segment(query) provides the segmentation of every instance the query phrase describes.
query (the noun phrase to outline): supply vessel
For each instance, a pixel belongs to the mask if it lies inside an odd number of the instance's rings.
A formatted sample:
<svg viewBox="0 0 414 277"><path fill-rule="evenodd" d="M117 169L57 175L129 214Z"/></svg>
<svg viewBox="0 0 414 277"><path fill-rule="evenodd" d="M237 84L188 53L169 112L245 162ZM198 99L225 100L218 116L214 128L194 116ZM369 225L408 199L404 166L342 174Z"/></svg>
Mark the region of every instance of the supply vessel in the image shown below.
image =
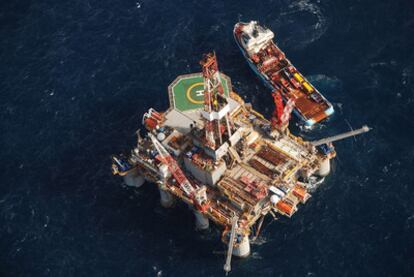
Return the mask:
<svg viewBox="0 0 414 277"><path fill-rule="evenodd" d="M139 187L146 182L158 186L162 206L170 207L177 203L188 205L194 213L197 229L208 229L210 221L222 230L221 240L227 245L227 258L223 270L230 271L231 256L246 257L250 252L250 241L258 236L265 216L270 214L275 218L279 216L292 217L297 211L299 206L307 202L310 198L316 182L321 182L330 172L330 161L336 154L332 141L368 131L367 127L337 136L312 142L306 141L290 133L288 127L289 117L294 105L291 101L284 105L280 94L274 93L275 110L271 119L267 119L250 104L245 102L232 88L230 78L219 71L215 52L204 56L201 62L202 72L178 76L168 87L169 107L164 113L151 108L143 116L143 123L147 134L137 131L137 143L128 153L112 156L112 174L123 176L126 184L130 186Z"/></svg>
<svg viewBox="0 0 414 277"><path fill-rule="evenodd" d="M327 118L334 113L334 109L331 103L301 74L292 64L287 58L285 54L273 41L274 34L271 30L260 25L255 20L248 23L239 22L234 26L234 37L237 44L251 68L272 91L278 91L282 96L285 102L292 98L295 102L294 114L307 126L311 126Z"/></svg>

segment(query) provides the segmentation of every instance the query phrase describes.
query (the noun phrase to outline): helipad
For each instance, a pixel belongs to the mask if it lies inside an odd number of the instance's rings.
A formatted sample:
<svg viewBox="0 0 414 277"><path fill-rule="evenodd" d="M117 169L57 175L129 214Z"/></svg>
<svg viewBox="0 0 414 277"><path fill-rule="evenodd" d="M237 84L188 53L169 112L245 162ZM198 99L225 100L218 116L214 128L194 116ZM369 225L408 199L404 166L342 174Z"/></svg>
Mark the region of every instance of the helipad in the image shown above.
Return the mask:
<svg viewBox="0 0 414 277"><path fill-rule="evenodd" d="M204 93L204 86L202 73L195 73L193 74L181 75L176 78L168 87L170 103L171 107L183 112L186 111L201 108L203 107ZM220 73L222 83L224 88L224 92L227 97L231 88L231 81L229 77L222 73Z"/></svg>

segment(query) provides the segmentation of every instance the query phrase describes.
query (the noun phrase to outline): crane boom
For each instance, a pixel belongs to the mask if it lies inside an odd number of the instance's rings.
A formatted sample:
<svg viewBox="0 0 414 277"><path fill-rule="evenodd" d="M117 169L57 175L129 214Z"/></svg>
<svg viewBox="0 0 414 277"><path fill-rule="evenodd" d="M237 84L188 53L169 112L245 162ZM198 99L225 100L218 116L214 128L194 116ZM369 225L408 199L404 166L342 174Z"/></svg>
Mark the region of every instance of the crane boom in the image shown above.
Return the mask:
<svg viewBox="0 0 414 277"><path fill-rule="evenodd" d="M195 190L194 188L184 174L175 160L159 141L156 138L153 134L149 133L148 134L149 136L160 157L162 162L167 165L169 170L174 177L177 182L180 186L183 191L188 195L186 196L191 196L194 194Z"/></svg>
<svg viewBox="0 0 414 277"><path fill-rule="evenodd" d="M349 137L358 135L364 133L365 133L371 130L371 128L366 125L365 125L360 128L352 131L347 132L337 135L325 138L319 140L313 141L310 143L314 146L318 146L332 142L344 139Z"/></svg>
<svg viewBox="0 0 414 277"><path fill-rule="evenodd" d="M231 261L233 250L235 237L236 229L238 218L238 216L234 215L233 214L232 220L232 224L230 237L229 241L228 248L225 265L224 266L224 271L226 272L226 276L231 270Z"/></svg>
<svg viewBox="0 0 414 277"><path fill-rule="evenodd" d="M280 123L284 108L282 97L279 91L274 91L272 94L275 106L275 108L273 112L271 123L272 123L272 127L276 128Z"/></svg>
<svg viewBox="0 0 414 277"><path fill-rule="evenodd" d="M275 107L272 117L271 122L273 128L278 128L284 130L288 127L290 116L295 104L295 100L289 99L284 107L282 97L280 91L276 90L272 93L272 94Z"/></svg>
<svg viewBox="0 0 414 277"><path fill-rule="evenodd" d="M290 119L291 113L295 105L295 101L292 98L287 101L283 111L283 113L280 119L282 119L281 120L280 124L285 128L287 128Z"/></svg>

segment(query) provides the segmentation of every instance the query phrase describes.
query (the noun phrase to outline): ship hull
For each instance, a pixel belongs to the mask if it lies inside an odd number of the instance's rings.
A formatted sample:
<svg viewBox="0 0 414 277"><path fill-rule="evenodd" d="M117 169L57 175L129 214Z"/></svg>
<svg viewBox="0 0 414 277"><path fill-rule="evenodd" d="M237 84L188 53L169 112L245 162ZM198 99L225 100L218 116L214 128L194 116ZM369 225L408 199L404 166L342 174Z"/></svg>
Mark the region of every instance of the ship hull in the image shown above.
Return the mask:
<svg viewBox="0 0 414 277"><path fill-rule="evenodd" d="M244 48L241 44L235 32L233 33L236 44L242 53L245 59L249 66L253 71L260 79L266 87L273 91L277 89L268 78L264 73L260 72L258 68L254 62L253 62ZM307 118L296 106L293 110L293 112L298 119L306 126L310 127L321 121L317 119L313 118ZM325 119L332 115L334 111L332 104L319 92L318 93L325 102L327 104L328 108L324 111L325 115L323 119ZM288 99L282 94L283 101L286 103Z"/></svg>

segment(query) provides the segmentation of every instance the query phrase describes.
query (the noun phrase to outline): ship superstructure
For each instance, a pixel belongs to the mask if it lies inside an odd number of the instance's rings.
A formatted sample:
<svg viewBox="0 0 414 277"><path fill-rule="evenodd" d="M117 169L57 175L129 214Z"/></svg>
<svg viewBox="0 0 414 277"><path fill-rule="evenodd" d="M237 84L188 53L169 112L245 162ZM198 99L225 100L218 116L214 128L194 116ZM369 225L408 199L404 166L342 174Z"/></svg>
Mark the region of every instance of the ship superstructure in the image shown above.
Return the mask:
<svg viewBox="0 0 414 277"><path fill-rule="evenodd" d="M206 54L201 62L202 73L183 75L177 77L168 88L170 104L169 109L162 113L151 109L143 116L143 123L147 131L147 135L138 134L137 144L128 155L112 156L112 173L124 176L126 185L139 187L146 181L158 186L163 207L169 207L177 201L187 204L194 210L197 229L208 229L210 220L223 230L221 239L229 248L225 271L230 270L230 256L247 257L250 252L250 236L257 236L264 217L269 213L291 217L310 197L310 190L314 188L314 180L322 178L330 173L330 160L337 155L331 142L337 137L314 143L305 141L289 132L288 123L292 105L284 106L277 94L274 95L276 109L272 119L268 120L240 97L232 88L230 78L219 71L215 54ZM342 135L341 139L355 133ZM365 127L358 132L370 130Z"/></svg>
<svg viewBox="0 0 414 277"><path fill-rule="evenodd" d="M334 113L333 105L293 66L284 53L274 42L274 34L271 30L259 25L255 20L248 23L239 22L234 26L234 35L236 42L246 59L248 63L253 70L272 91L276 91L281 94L285 102L291 100L295 102L295 107L294 112L303 123L307 126L311 126L325 119Z"/></svg>

